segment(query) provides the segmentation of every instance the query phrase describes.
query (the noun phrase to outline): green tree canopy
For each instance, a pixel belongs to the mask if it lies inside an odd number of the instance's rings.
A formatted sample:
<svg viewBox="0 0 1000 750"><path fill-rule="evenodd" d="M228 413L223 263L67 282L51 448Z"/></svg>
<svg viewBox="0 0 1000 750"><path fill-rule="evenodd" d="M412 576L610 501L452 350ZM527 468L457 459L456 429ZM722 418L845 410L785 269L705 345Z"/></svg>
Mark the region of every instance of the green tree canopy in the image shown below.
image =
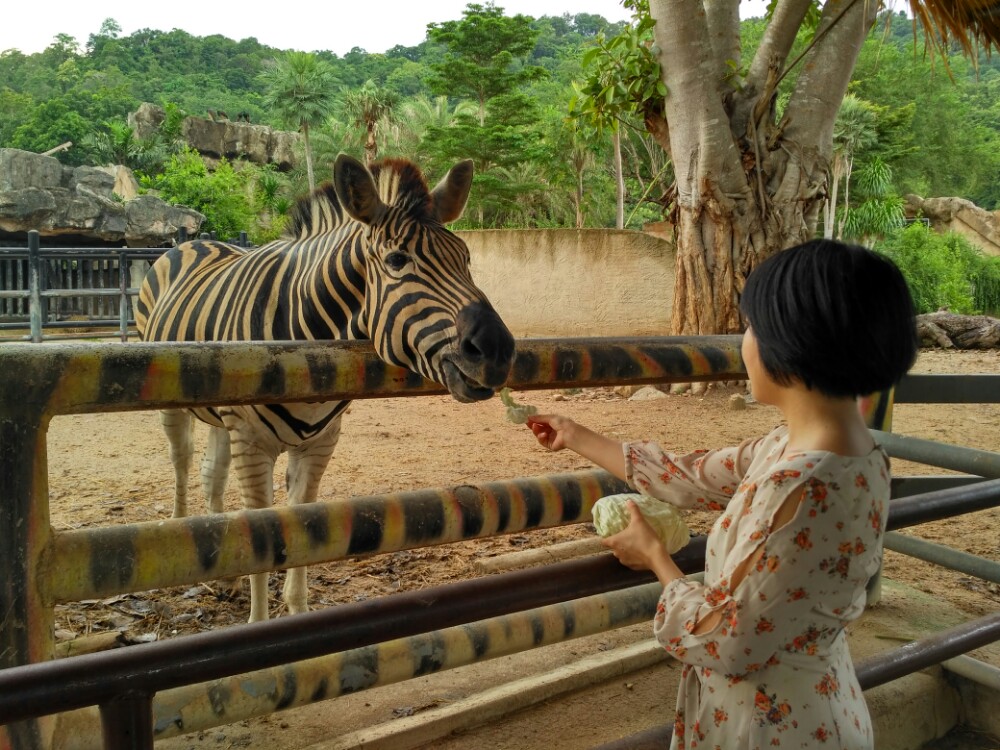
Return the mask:
<svg viewBox="0 0 1000 750"><path fill-rule="evenodd" d="M503 9L490 2L485 5L470 3L464 12L462 20L428 24L428 35L431 41L444 46L447 50L442 62L432 64L428 83L433 93L473 99L478 102L480 110L480 123L484 122L486 102L495 97L509 92L546 75L545 70L539 66L525 64L525 59L533 51L538 32L532 28L531 19L519 14L512 17L504 16Z"/></svg>

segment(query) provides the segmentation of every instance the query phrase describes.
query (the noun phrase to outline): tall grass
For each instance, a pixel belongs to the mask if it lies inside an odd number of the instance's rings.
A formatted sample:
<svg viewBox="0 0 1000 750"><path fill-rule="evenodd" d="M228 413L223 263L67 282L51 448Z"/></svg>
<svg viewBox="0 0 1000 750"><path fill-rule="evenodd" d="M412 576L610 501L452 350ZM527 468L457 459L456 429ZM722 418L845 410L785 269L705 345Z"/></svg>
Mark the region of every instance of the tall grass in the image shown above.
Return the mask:
<svg viewBox="0 0 1000 750"><path fill-rule="evenodd" d="M961 235L953 232L938 234L922 223L914 223L875 242L875 249L893 260L900 268L909 285L918 313L934 312L942 308L961 314L982 314L1000 317L1000 257L986 256Z"/></svg>

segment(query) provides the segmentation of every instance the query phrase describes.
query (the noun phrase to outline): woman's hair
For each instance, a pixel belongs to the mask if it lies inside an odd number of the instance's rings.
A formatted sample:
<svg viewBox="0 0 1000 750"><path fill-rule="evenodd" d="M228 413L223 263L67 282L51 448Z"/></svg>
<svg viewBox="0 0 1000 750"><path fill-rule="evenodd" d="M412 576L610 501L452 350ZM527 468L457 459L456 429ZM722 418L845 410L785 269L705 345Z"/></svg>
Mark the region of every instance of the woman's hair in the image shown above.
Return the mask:
<svg viewBox="0 0 1000 750"><path fill-rule="evenodd" d="M740 305L756 339L762 365L775 381L786 386L795 380L830 397L855 397L883 390L897 383L915 361L918 346L913 303L904 277L893 262L863 247L829 240L814 240L777 253L760 264L747 278Z"/></svg>

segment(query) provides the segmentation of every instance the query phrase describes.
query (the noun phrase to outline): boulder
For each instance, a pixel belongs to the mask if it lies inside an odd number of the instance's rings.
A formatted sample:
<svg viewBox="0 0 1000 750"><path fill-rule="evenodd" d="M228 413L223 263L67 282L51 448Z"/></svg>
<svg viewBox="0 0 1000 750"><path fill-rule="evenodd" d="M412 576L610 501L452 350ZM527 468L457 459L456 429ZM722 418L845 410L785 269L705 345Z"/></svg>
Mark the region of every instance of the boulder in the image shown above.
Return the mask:
<svg viewBox="0 0 1000 750"><path fill-rule="evenodd" d="M911 194L906 196L906 215L911 218L926 218L937 232L953 231L962 235L988 255L1000 256L1000 212L987 211L968 200L956 197L946 197L925 199Z"/></svg>
<svg viewBox="0 0 1000 750"><path fill-rule="evenodd" d="M182 123L182 134L186 142L201 154L211 158L242 159L258 164L274 164L279 170L286 171L295 165L294 147L299 137L296 133L277 131L265 126L227 120L219 121L193 117L188 117Z"/></svg>
<svg viewBox="0 0 1000 750"><path fill-rule="evenodd" d="M663 399L669 396L654 386L650 385L642 387L629 398L630 401L645 401Z"/></svg>
<svg viewBox="0 0 1000 750"><path fill-rule="evenodd" d="M149 103L142 103L136 112L129 114L127 118L128 123L139 138L144 139L150 138L156 135L165 119L165 109Z"/></svg>
<svg viewBox="0 0 1000 750"><path fill-rule="evenodd" d="M182 137L189 146L212 161L225 158L231 161L240 159L261 165L272 164L282 171L288 171L296 165L295 149L300 137L298 133L276 130L266 126L242 121L225 119L216 113L212 119L190 116L184 119L181 126ZM145 138L156 134L165 117L164 109L145 102L137 111L129 116L129 121L138 137Z"/></svg>
<svg viewBox="0 0 1000 750"><path fill-rule="evenodd" d="M298 134L284 131L277 131L265 126L227 120L219 121L193 117L188 117L183 121L182 134L189 145L205 156L232 160L243 159L261 165L272 164L282 171L290 170L295 164L294 148L299 138Z"/></svg>
<svg viewBox="0 0 1000 750"><path fill-rule="evenodd" d="M140 195L140 188L132 170L123 165L108 165L95 168L110 175L114 179L113 194L126 201L132 200Z"/></svg>
<svg viewBox="0 0 1000 750"><path fill-rule="evenodd" d="M123 244L130 247L161 247L171 245L181 227L191 236L196 235L204 219L203 215L188 208L173 206L153 196L139 196L129 200L117 190L127 181L120 168L65 167L55 158L15 149L0 149L0 232L18 234L37 229L44 237L66 236L92 243Z"/></svg>

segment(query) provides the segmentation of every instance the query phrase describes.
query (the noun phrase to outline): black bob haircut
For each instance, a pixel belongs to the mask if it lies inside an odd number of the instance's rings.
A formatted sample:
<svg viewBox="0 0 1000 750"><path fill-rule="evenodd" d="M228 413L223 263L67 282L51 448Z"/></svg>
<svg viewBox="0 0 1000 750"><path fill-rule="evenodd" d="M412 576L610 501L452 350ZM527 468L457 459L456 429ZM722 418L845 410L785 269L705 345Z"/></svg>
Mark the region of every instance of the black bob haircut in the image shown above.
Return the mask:
<svg viewBox="0 0 1000 750"><path fill-rule="evenodd" d="M830 240L813 240L780 252L765 260L748 277L739 305L756 339L763 368L779 384L788 385L797 380L810 389L831 397L857 397L892 387L909 370L916 358L918 344L913 303L906 281L894 263L866 248Z"/></svg>

